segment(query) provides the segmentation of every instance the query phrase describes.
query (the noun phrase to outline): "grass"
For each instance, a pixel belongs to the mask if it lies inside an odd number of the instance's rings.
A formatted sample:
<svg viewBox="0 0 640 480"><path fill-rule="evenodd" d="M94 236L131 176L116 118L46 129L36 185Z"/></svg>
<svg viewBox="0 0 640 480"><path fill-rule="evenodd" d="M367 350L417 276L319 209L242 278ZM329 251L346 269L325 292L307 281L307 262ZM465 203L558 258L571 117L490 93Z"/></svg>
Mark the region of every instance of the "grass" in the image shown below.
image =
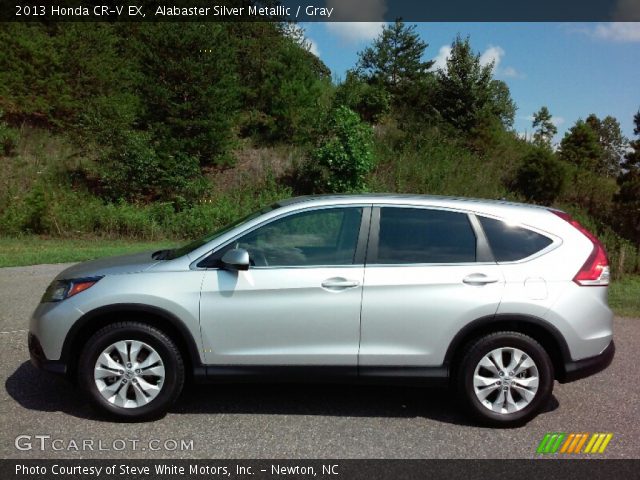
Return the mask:
<svg viewBox="0 0 640 480"><path fill-rule="evenodd" d="M609 304L618 316L634 317L640 317L640 276L637 275L633 276L629 275L621 279L613 282L609 290Z"/></svg>
<svg viewBox="0 0 640 480"><path fill-rule="evenodd" d="M77 262L103 257L165 248L179 244L181 241L145 241L125 239L118 240L93 238L81 239L60 239L42 238L34 236L26 236L13 238L0 238L0 267ZM609 291L609 304L618 316L640 317L640 276L627 275L623 279L612 282Z"/></svg>
<svg viewBox="0 0 640 480"><path fill-rule="evenodd" d="M92 238L82 239L45 239L33 236L26 236L13 238L0 238L0 267L76 262L108 256L146 251L175 245L181 242L161 241L109 240Z"/></svg>

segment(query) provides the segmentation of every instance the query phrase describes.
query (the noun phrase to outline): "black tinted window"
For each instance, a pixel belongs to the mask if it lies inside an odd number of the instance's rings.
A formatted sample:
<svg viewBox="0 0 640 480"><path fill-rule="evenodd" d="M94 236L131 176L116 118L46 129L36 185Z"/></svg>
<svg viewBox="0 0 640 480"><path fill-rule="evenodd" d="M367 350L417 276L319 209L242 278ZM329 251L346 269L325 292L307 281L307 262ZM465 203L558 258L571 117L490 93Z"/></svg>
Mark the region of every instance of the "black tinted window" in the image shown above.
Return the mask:
<svg viewBox="0 0 640 480"><path fill-rule="evenodd" d="M478 217L486 235L495 258L497 262L516 261L525 258L543 249L552 243L551 239L545 236L524 228L510 225L502 221L484 217Z"/></svg>
<svg viewBox="0 0 640 480"><path fill-rule="evenodd" d="M409 208L389 208L381 208L380 217L380 229L377 260L373 263L386 264L429 263L449 263L472 262L476 261L476 239L466 214L436 210Z"/></svg>

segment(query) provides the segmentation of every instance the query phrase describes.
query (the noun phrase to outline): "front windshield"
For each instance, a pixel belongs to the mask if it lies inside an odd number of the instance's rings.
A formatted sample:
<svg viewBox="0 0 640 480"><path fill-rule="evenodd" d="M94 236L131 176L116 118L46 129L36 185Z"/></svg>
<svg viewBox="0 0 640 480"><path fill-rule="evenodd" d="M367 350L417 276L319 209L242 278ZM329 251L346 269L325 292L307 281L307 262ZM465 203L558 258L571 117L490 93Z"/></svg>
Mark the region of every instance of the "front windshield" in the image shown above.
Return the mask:
<svg viewBox="0 0 640 480"><path fill-rule="evenodd" d="M168 260L177 258L188 254L236 227L243 223L253 219L275 209L279 208L279 204L274 204L263 208L225 226L220 229L201 238L193 241L181 247L169 251L163 258Z"/></svg>

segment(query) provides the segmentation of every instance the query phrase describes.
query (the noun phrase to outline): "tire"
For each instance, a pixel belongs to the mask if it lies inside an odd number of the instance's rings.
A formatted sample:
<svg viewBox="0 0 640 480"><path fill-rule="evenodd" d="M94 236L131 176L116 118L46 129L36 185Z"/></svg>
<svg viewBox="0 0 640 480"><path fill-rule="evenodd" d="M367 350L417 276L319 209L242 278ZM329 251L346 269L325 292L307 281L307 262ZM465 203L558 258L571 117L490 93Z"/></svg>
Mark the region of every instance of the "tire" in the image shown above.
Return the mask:
<svg viewBox="0 0 640 480"><path fill-rule="evenodd" d="M127 321L108 325L93 334L86 343L80 356L78 367L78 384L85 391L94 407L106 414L119 420L130 421L150 420L163 416L180 395L184 384L185 372L182 356L173 341L162 331L149 325L137 322Z"/></svg>
<svg viewBox="0 0 640 480"><path fill-rule="evenodd" d="M483 424L500 427L513 427L523 425L538 414L548 404L553 390L554 376L553 366L548 354L538 342L529 336L516 332L497 332L482 337L471 343L458 366L456 377L456 383L460 397L468 411Z"/></svg>

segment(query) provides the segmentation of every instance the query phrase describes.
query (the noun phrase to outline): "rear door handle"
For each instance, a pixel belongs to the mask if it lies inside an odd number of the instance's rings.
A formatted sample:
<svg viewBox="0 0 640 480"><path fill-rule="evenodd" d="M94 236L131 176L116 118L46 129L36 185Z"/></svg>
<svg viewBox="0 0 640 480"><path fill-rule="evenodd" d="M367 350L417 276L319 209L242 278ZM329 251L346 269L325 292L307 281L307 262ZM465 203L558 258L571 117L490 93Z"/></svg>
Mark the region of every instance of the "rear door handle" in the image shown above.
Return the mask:
<svg viewBox="0 0 640 480"><path fill-rule="evenodd" d="M339 290L356 287L360 285L360 281L351 280L339 277L337 278L331 278L326 280L321 283L322 287L327 289L334 290Z"/></svg>
<svg viewBox="0 0 640 480"><path fill-rule="evenodd" d="M491 283L496 283L500 280L495 277L491 277L481 273L474 273L464 277L462 281L466 284L473 285L483 285Z"/></svg>

